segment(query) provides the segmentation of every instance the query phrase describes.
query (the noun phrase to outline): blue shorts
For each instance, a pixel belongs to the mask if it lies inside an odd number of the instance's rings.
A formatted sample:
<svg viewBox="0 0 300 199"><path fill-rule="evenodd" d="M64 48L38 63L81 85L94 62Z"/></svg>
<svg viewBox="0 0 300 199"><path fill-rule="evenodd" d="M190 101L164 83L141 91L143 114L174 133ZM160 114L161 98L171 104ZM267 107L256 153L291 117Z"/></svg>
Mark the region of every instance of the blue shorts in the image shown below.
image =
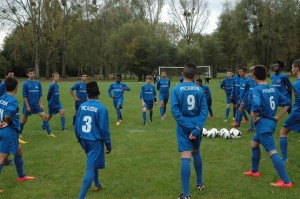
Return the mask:
<svg viewBox="0 0 300 199"><path fill-rule="evenodd" d="M227 92L226 94L226 100L227 104L232 104L233 102L231 98L230 99L230 93L228 94Z"/></svg>
<svg viewBox="0 0 300 199"><path fill-rule="evenodd" d="M293 131L294 132L300 132L300 115L299 113L295 114L296 113L292 111L291 113L285 121L283 125L286 128Z"/></svg>
<svg viewBox="0 0 300 199"><path fill-rule="evenodd" d="M49 114L50 116L51 114L51 116L56 114L60 112L59 111L63 109L62 104L61 106L61 102L56 108L52 108L48 106L49 112L48 110Z"/></svg>
<svg viewBox="0 0 300 199"><path fill-rule="evenodd" d="M114 98L113 100L114 106L115 108L119 107L121 110L123 106L123 103L124 97L117 97L119 98Z"/></svg>
<svg viewBox="0 0 300 199"><path fill-rule="evenodd" d="M168 102L169 98L169 94L159 94L159 98L160 102L163 101L166 105Z"/></svg>
<svg viewBox="0 0 300 199"><path fill-rule="evenodd" d="M190 132L187 131L187 129L185 129L177 125L176 130L177 134L178 150L179 152L188 151L192 151L194 149L199 150L200 146L201 138L202 138L201 134L194 140L190 140L189 138Z"/></svg>
<svg viewBox="0 0 300 199"><path fill-rule="evenodd" d="M37 114L43 112L45 111L39 107L32 107L30 106L31 111L29 113L26 109L26 105L23 105L23 115L28 116L32 115L33 114Z"/></svg>
<svg viewBox="0 0 300 199"><path fill-rule="evenodd" d="M101 169L105 168L105 161L104 146L103 142L98 140L90 140L82 139L81 138L80 143L87 156L87 163L86 161L87 166L91 166L95 168Z"/></svg>
<svg viewBox="0 0 300 199"><path fill-rule="evenodd" d="M261 144L267 152L269 152L273 150L276 150L275 144L273 136L273 133L255 133L253 137L252 136L252 140L256 142Z"/></svg>
<svg viewBox="0 0 300 199"><path fill-rule="evenodd" d="M13 154L17 154L19 145L19 134L16 129L15 129L11 127L7 127L5 128L1 128L0 131L0 153Z"/></svg>
<svg viewBox="0 0 300 199"><path fill-rule="evenodd" d="M153 101L144 101L144 108L146 108L148 110L152 110L153 108Z"/></svg>

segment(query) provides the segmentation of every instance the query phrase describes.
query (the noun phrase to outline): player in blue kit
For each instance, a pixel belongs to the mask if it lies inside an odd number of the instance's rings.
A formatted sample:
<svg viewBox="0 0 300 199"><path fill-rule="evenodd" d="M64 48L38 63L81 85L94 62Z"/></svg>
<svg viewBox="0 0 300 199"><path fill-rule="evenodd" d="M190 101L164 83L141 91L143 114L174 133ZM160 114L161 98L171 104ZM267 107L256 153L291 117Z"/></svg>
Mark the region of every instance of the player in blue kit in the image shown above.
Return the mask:
<svg viewBox="0 0 300 199"><path fill-rule="evenodd" d="M275 74L271 75L271 78L273 86L277 88L281 93L282 94L288 98L290 98L291 100L292 92L292 86L290 81L287 75L283 73L282 74L283 67L284 69L284 64L283 62L278 60L274 65L273 72L274 70ZM289 114L291 111L291 107L288 111Z"/></svg>
<svg viewBox="0 0 300 199"><path fill-rule="evenodd" d="M15 96L17 92L18 82L15 78L11 77L7 77L4 83L5 83L6 92L0 99L0 174L2 169L9 154L14 154L14 160L18 177L16 181L21 182L35 179L35 177L31 177L24 174L23 167L22 149L19 144L18 138L19 138L20 127L19 118L19 111L18 102ZM1 189L0 192L4 192Z"/></svg>
<svg viewBox="0 0 300 199"><path fill-rule="evenodd" d="M26 124L28 117L32 115L33 114L37 114L42 118L43 122L43 126L46 129L48 137L56 137L52 132L51 134L51 129L48 120L48 116L44 111L44 109L42 101L42 88L40 82L37 80L35 80L35 73L33 68L28 68L27 71L28 80L26 80L23 84L22 95L24 100L23 107L23 115L22 120L20 124L20 132L22 132L25 124Z"/></svg>
<svg viewBox="0 0 300 199"><path fill-rule="evenodd" d="M224 122L227 122L228 118L230 112L231 104L233 104L232 96L231 95L233 89L234 83L232 75L233 77L233 75L231 70L228 70L227 73L227 77L223 79L220 85L220 88L223 89L224 89L226 96L226 114ZM235 116L235 106L233 106L233 119Z"/></svg>
<svg viewBox="0 0 300 199"><path fill-rule="evenodd" d="M155 87L151 84L151 79L153 78L149 75L147 75L145 79L146 83L141 87L140 98L142 102L142 109L143 113L142 114L144 125L147 125L146 114L147 110L149 110L150 119L150 123L152 123L153 119L153 105L154 103L157 104Z"/></svg>
<svg viewBox="0 0 300 199"><path fill-rule="evenodd" d="M48 107L49 113L48 122L52 117L52 116L58 113L60 113L61 129L62 131L66 130L65 119L65 115L60 99L60 92L58 83L59 79L59 73L55 72L52 75L52 83L50 83L50 84L47 96L48 103Z"/></svg>
<svg viewBox="0 0 300 199"><path fill-rule="evenodd" d="M117 121L116 125L120 125L123 120L121 109L123 108L124 96L124 91L130 91L130 89L127 85L122 82L121 81L121 74L117 74L116 77L116 82L111 84L108 90L109 97L113 99L113 104L116 110L117 116Z"/></svg>
<svg viewBox="0 0 300 199"><path fill-rule="evenodd" d="M79 107L76 120L75 129L75 134L82 148L86 154L87 158L86 165L86 170L84 178L82 184L81 190L78 199L84 199L88 190L90 187L93 181L96 187L93 191L97 191L101 190L102 186L98 178L98 169L105 169L105 163L104 144L106 148L106 153L110 153L112 149L110 137L109 123L108 112L105 106L100 103L99 98L100 93L99 88L97 82L93 81L86 84L86 89L88 96L89 100L85 102Z"/></svg>
<svg viewBox="0 0 300 199"><path fill-rule="evenodd" d="M212 97L211 92L208 86L203 84L203 83L202 79L197 79L195 83L200 86L203 90L205 94L207 102L208 110L210 115L210 119L213 119L212 103Z"/></svg>
<svg viewBox="0 0 300 199"><path fill-rule="evenodd" d="M295 97L294 104L292 108L291 112L289 116L285 121L280 131L280 148L282 156L282 160L286 163L288 162L287 148L288 144L287 136L290 131L296 132L300 132L300 59L298 59L293 62L292 69L292 74L298 79L293 83L292 87L294 91Z"/></svg>
<svg viewBox="0 0 300 199"><path fill-rule="evenodd" d="M251 111L253 95L252 96L252 91L255 86L257 86L257 84L255 80L251 78L253 73L254 67L256 66L252 66L249 68L249 72L251 76L250 77L250 86L248 95L248 99L247 106L246 110L250 112ZM254 132L255 128L253 120L253 115L251 112L250 121L250 127L247 132L250 133L250 132Z"/></svg>
<svg viewBox="0 0 300 199"><path fill-rule="evenodd" d="M178 145L178 149L181 155L181 180L183 192L177 199L190 199L190 169L190 165L191 157L193 157L194 162L194 166L196 173L196 187L199 191L203 189L202 170L202 161L199 149L200 149L200 145L202 130L207 119L208 111L205 93L201 87L194 83L193 80L197 70L195 65L190 63L185 65L183 71L184 81L180 84L176 85L172 90L171 97L171 109L173 116L177 123L176 128L176 132Z"/></svg>
<svg viewBox="0 0 300 199"><path fill-rule="evenodd" d="M5 85L4 84L4 80L2 83L0 79L0 97L6 93ZM14 71L10 69L7 69L5 72L5 78L10 77L14 77Z"/></svg>
<svg viewBox="0 0 300 199"><path fill-rule="evenodd" d="M273 136L276 126L276 122L282 118L284 114L288 109L291 105L290 99L287 98L280 93L274 86L268 85L266 80L267 74L267 69L263 66L259 65L254 68L253 77L258 85L252 89L253 99L251 111L254 116L254 121L256 129L256 132L252 139L251 143L252 151L252 169L244 173L244 175L258 178L262 175L259 171L259 163L261 156L259 145L261 144L264 148L272 161L275 168L277 172L280 177L280 180L270 185L274 186L288 188L292 188L292 183L290 180L286 170L284 164L276 150ZM280 112L275 116L278 106L283 106Z"/></svg>
<svg viewBox="0 0 300 199"><path fill-rule="evenodd" d="M77 112L81 104L87 101L86 84L87 78L87 74L83 72L81 75L80 80L80 81L76 83L71 87L69 93L70 91L71 96L74 98L75 102L75 111L73 116L73 120L72 124L74 125L75 123ZM76 94L75 95L74 90L76 90Z"/></svg>
<svg viewBox="0 0 300 199"><path fill-rule="evenodd" d="M156 87L158 91L159 89L159 94L160 108L160 112L161 120L164 120L166 118L165 111L166 113L166 108L169 98L169 90L171 82L169 78L167 78L167 74L166 71L162 70L160 76L161 77L157 82Z"/></svg>

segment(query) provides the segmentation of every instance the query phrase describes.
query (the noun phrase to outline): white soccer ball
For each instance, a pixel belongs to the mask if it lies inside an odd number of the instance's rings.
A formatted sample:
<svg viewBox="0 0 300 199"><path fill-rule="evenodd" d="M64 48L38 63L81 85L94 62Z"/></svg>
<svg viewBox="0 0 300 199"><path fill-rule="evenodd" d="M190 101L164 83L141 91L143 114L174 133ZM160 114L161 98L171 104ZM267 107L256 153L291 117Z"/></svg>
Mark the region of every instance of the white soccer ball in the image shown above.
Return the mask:
<svg viewBox="0 0 300 199"><path fill-rule="evenodd" d="M207 137L210 138L215 138L216 134L216 132L211 130L210 129L207 133Z"/></svg>
<svg viewBox="0 0 300 199"><path fill-rule="evenodd" d="M202 136L207 136L207 132L208 132L206 128L203 128L202 132Z"/></svg>
<svg viewBox="0 0 300 199"><path fill-rule="evenodd" d="M228 131L226 128L222 128L221 130L220 128L219 135L219 136L223 138L224 133Z"/></svg>
<svg viewBox="0 0 300 199"><path fill-rule="evenodd" d="M224 131L223 129L222 138L225 139L230 139L231 137L231 136L230 132L226 129Z"/></svg>
<svg viewBox="0 0 300 199"><path fill-rule="evenodd" d="M241 133L238 129L234 128L233 127L230 131L230 134L232 138L241 138L242 134Z"/></svg>
<svg viewBox="0 0 300 199"><path fill-rule="evenodd" d="M210 131L214 131L215 135L215 137L219 135L219 131L215 128L211 128L213 129L210 129Z"/></svg>

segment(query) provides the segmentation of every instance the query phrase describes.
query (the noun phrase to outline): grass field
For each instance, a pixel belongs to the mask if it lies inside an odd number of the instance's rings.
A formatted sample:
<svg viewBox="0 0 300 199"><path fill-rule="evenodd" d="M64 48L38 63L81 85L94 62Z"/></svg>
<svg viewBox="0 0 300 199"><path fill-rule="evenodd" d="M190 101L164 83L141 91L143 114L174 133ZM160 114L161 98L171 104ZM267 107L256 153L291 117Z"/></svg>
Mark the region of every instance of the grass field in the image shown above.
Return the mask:
<svg viewBox="0 0 300 199"><path fill-rule="evenodd" d="M105 187L101 192L94 193L91 188L87 195L88 199L104 198L122 199L137 198L148 199L152 198L167 199L176 198L181 193L180 174L180 155L177 150L177 145L175 131L175 122L171 114L169 103L167 111L167 118L164 122L160 120L159 111L159 106L154 107L154 120L152 124L147 126L143 126L141 107L139 96L140 88L143 83L137 82L126 82L131 87L131 91L125 93L124 108L122 112L124 121L120 126L115 126L116 120L116 114L111 101L106 91L111 82L99 82L101 92L100 101L109 109L110 127L113 150L111 154L106 156L106 169L99 171L100 180ZM16 182L17 177L14 166L5 166L0 176L0 188L6 191L0 194L0 198L9 199L29 198L34 199L64 199L77 198L85 171L85 155L76 140L73 130L72 121L74 102L68 91L75 82L60 82L61 100L65 110L68 131L60 132L60 120L59 115L54 116L50 123L53 132L58 138L48 138L45 131L40 129L41 119L36 115L30 117L24 128L23 139L29 143L22 145L24 152L24 167L26 174L36 176L35 181L20 183ZM248 123L241 126L242 138L238 139L225 140L220 138L211 139L203 138L201 145L201 152L203 160L203 175L205 187L204 191L198 192L194 189L195 181L195 175L192 165L191 182L191 198L227 199L254 198L300 198L300 164L299 155L300 137L296 134L290 134L288 138L289 142L288 146L290 163L286 167L295 186L291 189L286 189L271 187L270 183L278 180L278 176L268 156L262 151L260 170L263 176L258 179L251 178L243 176L243 172L251 168L251 157L250 142L252 135L245 133L249 125ZM219 89L220 79L213 79L209 85L213 95L213 109L215 116L214 120L207 120L205 127L209 129L214 127L219 130L224 127L230 129L231 120L223 124L225 112L225 95L223 90ZM279 146L279 131L284 119L278 125L275 135L277 148ZM20 111L22 107L21 94L22 83L20 82L18 95ZM43 82L43 91L45 96L49 86L49 82ZM46 98L43 104L46 108Z"/></svg>

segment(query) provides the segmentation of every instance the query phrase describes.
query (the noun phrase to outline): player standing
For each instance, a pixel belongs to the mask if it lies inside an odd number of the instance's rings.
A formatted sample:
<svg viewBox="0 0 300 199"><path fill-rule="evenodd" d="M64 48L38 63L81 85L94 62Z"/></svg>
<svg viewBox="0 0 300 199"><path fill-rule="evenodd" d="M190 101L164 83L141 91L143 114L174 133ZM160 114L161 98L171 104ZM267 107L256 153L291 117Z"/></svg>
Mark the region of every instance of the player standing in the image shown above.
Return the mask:
<svg viewBox="0 0 300 199"><path fill-rule="evenodd" d="M231 70L227 70L227 77L223 79L220 85L220 88L223 89L224 89L226 96L226 104L227 102L226 109L226 114L224 122L227 122L228 118L230 112L231 104L233 104L233 101L231 95L233 88L234 81L233 80L233 75ZM233 110L233 119L235 116L235 110Z"/></svg>
<svg viewBox="0 0 300 199"><path fill-rule="evenodd" d="M0 174L2 169L9 154L14 154L14 160L18 176L17 181L21 182L35 179L35 177L31 177L24 174L23 167L23 161L22 154L23 152L18 140L19 136L20 128L19 115L19 111L18 102L15 96L17 92L18 82L15 78L11 77L7 77L4 83L5 83L6 92L0 99ZM4 192L1 189L0 192Z"/></svg>
<svg viewBox="0 0 300 199"><path fill-rule="evenodd" d="M58 83L59 79L59 73L55 72L52 75L52 83L50 83L50 84L47 96L48 103L48 107L49 113L48 122L52 117L52 116L58 113L60 113L61 129L62 131L66 130L65 121L65 115L60 99L60 92Z"/></svg>
<svg viewBox="0 0 300 199"><path fill-rule="evenodd" d="M287 148L288 144L287 136L290 131L296 132L300 132L300 59L298 59L293 62L292 69L292 74L297 78L296 82L293 83L292 87L294 91L295 97L294 105L293 106L291 112L289 116L285 121L280 131L280 148L282 156L282 160L286 163L288 162Z"/></svg>
<svg viewBox="0 0 300 199"><path fill-rule="evenodd" d="M25 124L27 121L28 117L32 115L33 114L37 114L42 118L43 122L43 126L46 130L49 137L56 137L51 131L50 126L48 120L48 116L44 111L44 109L42 101L42 88L40 82L37 80L35 80L35 72L33 68L28 68L27 71L28 80L26 80L23 84L22 95L24 100L23 107L23 115L22 120L20 124L20 132L22 132Z"/></svg>
<svg viewBox="0 0 300 199"><path fill-rule="evenodd" d="M172 89L171 100L171 108L173 116L177 123L176 128L177 139L178 145L178 149L181 155L181 180L183 192L177 199L190 199L190 168L190 164L191 158L193 155L194 162L194 166L196 173L197 178L196 187L199 191L203 189L202 172L202 161L199 149L200 147L201 135L208 113L206 98L204 93L202 89L196 84L193 81L195 75L197 70L195 65L189 63L184 66L183 73L184 79L183 83L179 84Z"/></svg>
<svg viewBox="0 0 300 199"><path fill-rule="evenodd" d="M256 80L252 79L253 71L255 66L251 66L249 69L249 72L251 76L250 77L250 86L248 96L247 108L246 108L249 112L251 111L252 103L253 96L252 91L255 86L257 86ZM250 121L250 127L247 132L250 133L250 132L254 132L255 128L253 119L253 115L251 112Z"/></svg>
<svg viewBox="0 0 300 199"><path fill-rule="evenodd" d="M277 172L280 177L280 180L270 185L274 186L288 188L292 188L292 183L289 178L283 162L277 153L274 141L273 134L275 130L276 126L276 122L281 119L286 111L287 111L291 104L290 100L284 96L274 87L267 84L266 80L267 74L267 69L263 66L260 65L255 67L253 73L253 77L258 85L252 90L253 96L253 101L251 110L254 116L254 121L256 129L256 132L253 137L251 142L252 152L252 169L247 172L244 172L244 175L258 178L261 174L258 169L261 156L259 145L261 144L264 148L272 161L275 168ZM276 111L278 106L283 106L279 114L275 117Z"/></svg>
<svg viewBox="0 0 300 199"><path fill-rule="evenodd" d="M157 90L159 90L160 109L160 111L161 120L163 120L166 118L165 111L166 113L166 108L169 98L169 90L171 82L169 78L167 78L167 74L166 71L162 70L160 76L161 77L157 82L156 86Z"/></svg>
<svg viewBox="0 0 300 199"><path fill-rule="evenodd" d="M130 91L130 89L127 85L122 82L121 81L121 74L117 74L116 77L116 82L111 84L108 90L109 97L113 99L113 103L116 110L117 116L117 121L116 125L120 125L123 120L122 113L121 115L121 110L123 107L124 95L124 91Z"/></svg>
<svg viewBox="0 0 300 199"><path fill-rule="evenodd" d="M2 83L0 79L0 97L6 93L6 91L4 81ZM14 77L14 71L10 69L7 69L5 72L5 78L10 77Z"/></svg>
<svg viewBox="0 0 300 199"><path fill-rule="evenodd" d="M87 78L87 74L84 72L81 74L80 81L74 84L70 89L70 93L74 99L75 101L75 112L73 116L73 124L72 122L73 126L75 123L77 112L81 104L87 101L86 84ZM76 95L74 94L74 90L76 90Z"/></svg>
<svg viewBox="0 0 300 199"><path fill-rule="evenodd" d="M205 94L207 102L208 110L210 115L210 119L213 119L212 103L212 97L211 92L208 86L203 84L202 79L197 79L196 82L196 84L200 86L203 90Z"/></svg>
<svg viewBox="0 0 300 199"><path fill-rule="evenodd" d="M145 79L146 83L141 87L140 98L142 102L142 109L143 113L142 113L144 125L147 125L146 115L146 111L149 110L150 118L150 123L152 123L153 119L153 103L157 104L156 97L156 93L155 88L151 83L151 79L152 79L150 75L147 75Z"/></svg>
<svg viewBox="0 0 300 199"><path fill-rule="evenodd" d="M88 96L89 100L85 102L79 107L76 120L75 129L75 133L78 140L87 157L85 174L79 196L79 199L84 199L88 190L94 180L95 187L94 191L99 191L102 187L102 186L98 178L98 169L105 169L105 163L104 144L107 151L106 153L110 153L112 149L111 144L110 136L109 123L108 112L105 106L100 103L99 98L100 93L99 88L97 82L93 81L86 84L86 89Z"/></svg>

